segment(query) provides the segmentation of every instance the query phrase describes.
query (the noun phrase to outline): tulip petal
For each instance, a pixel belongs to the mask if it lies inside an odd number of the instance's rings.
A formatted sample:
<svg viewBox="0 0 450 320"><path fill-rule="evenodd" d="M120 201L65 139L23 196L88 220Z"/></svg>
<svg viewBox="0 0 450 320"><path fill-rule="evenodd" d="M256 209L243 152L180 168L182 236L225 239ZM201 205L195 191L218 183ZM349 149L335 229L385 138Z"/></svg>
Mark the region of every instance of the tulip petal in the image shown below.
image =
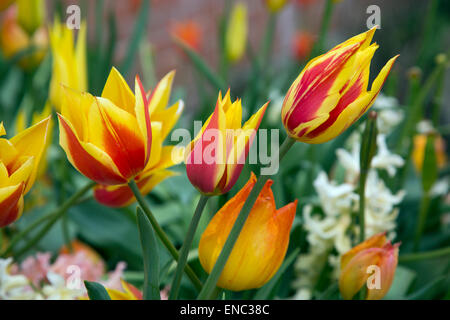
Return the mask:
<svg viewBox="0 0 450 320"><path fill-rule="evenodd" d="M143 137L145 141L145 153L146 155L145 160L146 165L150 158L150 154L152 142L152 132L150 115L149 104L145 91L138 75L135 80L135 113L139 128Z"/></svg>
<svg viewBox="0 0 450 320"><path fill-rule="evenodd" d="M178 120L184 108L184 103L181 99L175 103L175 104L168 108L161 111L155 112L152 114L151 121L161 122L163 125L162 127L161 138L163 142L167 136L174 126Z"/></svg>
<svg viewBox="0 0 450 320"><path fill-rule="evenodd" d="M48 129L51 117L48 117L35 125L21 132L11 139L9 140L14 146L21 157L34 157L33 168L25 185L25 189L24 193L27 193L29 191L35 180L38 168L46 142L48 131Z"/></svg>
<svg viewBox="0 0 450 320"><path fill-rule="evenodd" d="M23 196L24 184L22 183L16 184L18 185L0 188L0 228L8 225L15 221L19 218L22 213L23 207Z"/></svg>
<svg viewBox="0 0 450 320"><path fill-rule="evenodd" d="M347 252L341 256L341 270L345 269L345 268L350 260L356 255L360 252L366 249L371 248L381 248L385 245L387 240L386 236L386 232L384 232L376 234L363 242L357 245Z"/></svg>
<svg viewBox="0 0 450 320"><path fill-rule="evenodd" d="M109 100L117 106L123 109L129 113L134 114L135 99L134 95L125 80L119 72L114 66L109 75L103 90L101 97Z"/></svg>
<svg viewBox="0 0 450 320"><path fill-rule="evenodd" d="M171 71L159 81L148 100L149 102L149 111L151 116L155 112L161 111L167 106L169 99L172 85L175 74L175 71Z"/></svg>
<svg viewBox="0 0 450 320"><path fill-rule="evenodd" d="M6 135L6 131L4 127L3 122L0 122L0 137Z"/></svg>
<svg viewBox="0 0 450 320"><path fill-rule="evenodd" d="M107 154L97 147L89 143L84 143L79 140L70 123L62 115L58 114L60 129L60 145L65 151L69 161L75 168L88 178L101 184L112 185L127 183L127 181L121 174L109 155Z"/></svg>

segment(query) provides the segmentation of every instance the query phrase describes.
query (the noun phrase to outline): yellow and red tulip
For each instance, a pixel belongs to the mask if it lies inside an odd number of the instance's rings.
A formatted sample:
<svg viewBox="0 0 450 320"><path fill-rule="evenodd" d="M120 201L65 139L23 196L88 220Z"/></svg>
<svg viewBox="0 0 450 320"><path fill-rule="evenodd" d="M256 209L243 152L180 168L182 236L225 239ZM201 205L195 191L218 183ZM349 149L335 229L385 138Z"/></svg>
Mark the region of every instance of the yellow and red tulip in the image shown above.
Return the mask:
<svg viewBox="0 0 450 320"><path fill-rule="evenodd" d="M187 175L191 183L201 192L208 195L214 195L223 194L229 191L233 186L237 180L241 172L250 148L267 107L268 103L263 106L241 127L242 115L242 107L241 100L238 99L232 103L229 90L223 99L220 93L213 113L203 127L200 133L191 143L186 153L186 167Z"/></svg>
<svg viewBox="0 0 450 320"><path fill-rule="evenodd" d="M141 292L135 287L129 283L123 280L121 282L123 290L124 291L121 291L116 289L106 288L106 290L110 296L111 300L142 300L143 296Z"/></svg>
<svg viewBox="0 0 450 320"><path fill-rule="evenodd" d="M18 62L19 66L26 70L32 69L39 65L43 59L47 51L48 45L48 35L45 27L43 25L31 34L28 33L21 25L18 20L16 6L11 6L4 15L0 27L0 46L5 57L7 58L11 58L29 48L33 47L34 49L20 58Z"/></svg>
<svg viewBox="0 0 450 320"><path fill-rule="evenodd" d="M346 253L341 258L341 272L339 280L339 286L342 297L347 300L352 299L355 294L366 284L369 277L371 276L369 266L377 266L379 269L380 283L380 288L367 288L366 300L378 300L383 298L389 290L393 280L398 260L398 251L399 243L392 245L386 238L385 233L381 233L375 235L356 246Z"/></svg>
<svg viewBox="0 0 450 320"><path fill-rule="evenodd" d="M259 195L254 205L217 283L219 287L235 291L239 291L261 287L271 279L280 267L288 248L290 231L295 215L297 204L297 200L277 210L271 187L273 180L268 180ZM246 185L217 212L202 235L199 245L199 258L202 266L208 274L212 269L233 226L244 204L256 182L256 178L253 173Z"/></svg>
<svg viewBox="0 0 450 320"><path fill-rule="evenodd" d="M8 225L20 218L23 210L23 197L31 188L36 178L37 173L42 154L45 147L50 119L49 117L35 125L19 133L11 139L0 138L0 228ZM0 136L7 135L2 122L0 123Z"/></svg>
<svg viewBox="0 0 450 320"><path fill-rule="evenodd" d="M247 44L247 31L248 27L247 12L247 8L245 4L241 3L237 3L233 8L231 12L226 31L225 36L225 48L226 54L229 60L234 62L242 58L244 54Z"/></svg>
<svg viewBox="0 0 450 320"><path fill-rule="evenodd" d="M131 91L126 82L117 70L113 68L104 87L101 97L97 97L65 88L62 113L58 115L60 126L60 143L73 166L84 175L99 184L96 188L95 193L96 199L102 203L112 206L123 206L135 200L126 184L134 178L142 192L146 193L158 182L173 174L165 169L173 165L178 161L173 147L163 147L162 142L178 119L183 108L183 102L179 101L169 108L165 109L169 99L174 72L167 74L157 85L154 90L147 94L144 90L139 78L135 78L135 94ZM178 160L182 161L181 155Z"/></svg>
<svg viewBox="0 0 450 320"><path fill-rule="evenodd" d="M287 93L282 108L282 121L289 135L298 141L315 144L327 142L340 134L363 115L373 104L383 85L395 61L398 56L391 58L382 69L368 90L370 63L375 52L378 47L376 43L370 45L375 29L374 28L366 32L353 37L335 47L328 52L312 60L308 63L294 82Z"/></svg>
<svg viewBox="0 0 450 320"><path fill-rule="evenodd" d="M83 92L87 90L87 73L86 50L86 24L82 22L77 38L76 44L74 47L74 31L70 29L64 24L56 19L50 31L50 39L53 63L52 70L52 76L50 84L50 91L49 95L51 103L56 110L61 111L64 90L61 85Z"/></svg>
<svg viewBox="0 0 450 320"><path fill-rule="evenodd" d="M422 168L425 154L425 150L428 138L428 134L421 134L415 136L413 141L414 145L412 156L413 162L415 167L418 172L422 172ZM434 147L436 155L436 159L438 168L443 168L447 162L447 158L445 150L445 142L440 135L435 135Z"/></svg>
<svg viewBox="0 0 450 320"><path fill-rule="evenodd" d="M281 10L286 4L288 0L265 0L267 8L273 13L275 13Z"/></svg>

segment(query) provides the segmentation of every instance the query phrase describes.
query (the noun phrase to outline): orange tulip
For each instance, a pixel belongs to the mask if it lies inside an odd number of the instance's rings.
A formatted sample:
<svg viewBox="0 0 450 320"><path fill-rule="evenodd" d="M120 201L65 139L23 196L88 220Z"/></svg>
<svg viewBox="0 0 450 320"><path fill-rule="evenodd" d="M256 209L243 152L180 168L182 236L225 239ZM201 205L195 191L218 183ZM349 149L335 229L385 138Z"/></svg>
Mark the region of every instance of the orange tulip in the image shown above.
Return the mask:
<svg viewBox="0 0 450 320"><path fill-rule="evenodd" d="M371 276L370 273L375 270L374 278L379 277L378 288L376 279L374 288L368 284L366 300L378 300L383 298L389 290L393 280L398 260L398 251L399 243L392 245L386 238L385 233L381 233L375 235L356 246L346 253L341 258L341 272L339 280L339 286L341 294L344 299L350 300L363 286ZM377 272L374 267L378 268L379 274Z"/></svg>
<svg viewBox="0 0 450 320"><path fill-rule="evenodd" d="M251 289L261 287L271 279L280 267L288 248L290 231L295 215L297 204L297 200L277 210L271 187L273 180L268 180L258 197L254 205L234 247L217 284L223 288L235 291ZM212 269L235 222L240 211L256 182L256 178L253 174L246 185L232 198L225 204L213 218L202 235L199 245L199 257L202 267L209 273Z"/></svg>
<svg viewBox="0 0 450 320"><path fill-rule="evenodd" d="M201 192L205 194L212 195L224 194L230 190L236 182L240 174L245 163L246 158L267 107L268 103L263 106L242 126L242 109L241 100L239 99L232 103L229 90L223 99L220 93L213 113L202 128L201 132L192 142L186 153L186 169L187 175L191 183Z"/></svg>
<svg viewBox="0 0 450 320"><path fill-rule="evenodd" d="M201 49L202 35L201 29L199 25L194 21L187 21L183 22L176 22L171 28L171 35L184 43L193 49L193 50L198 51Z"/></svg>
<svg viewBox="0 0 450 320"><path fill-rule="evenodd" d="M301 61L307 58L311 52L312 49L314 44L315 38L313 35L307 32L303 31L298 31L294 36L292 40L292 51L294 56L297 60Z"/></svg>
<svg viewBox="0 0 450 320"><path fill-rule="evenodd" d="M414 147L412 155L413 162L415 167L418 172L422 172L422 168L425 154L425 150L427 142L428 136L425 134L415 135L413 142L414 142ZM447 158L445 150L445 142L441 136L437 135L435 138L434 144L435 148L437 164L438 168L443 168L447 162Z"/></svg>
<svg viewBox="0 0 450 320"><path fill-rule="evenodd" d="M327 53L315 58L308 63L287 92L282 108L282 121L289 135L299 141L314 144L327 142L340 134L363 115L373 104L382 87L397 56L388 61L372 84L370 90L367 90L368 86L370 67L370 63L378 45L370 43L376 29L374 28L366 32L353 37L335 47Z"/></svg>
<svg viewBox="0 0 450 320"><path fill-rule="evenodd" d="M23 210L23 197L31 188L36 178L39 165L46 143L50 118L50 117L19 133L14 137L9 140L4 138L0 138L0 228L8 225L20 218ZM6 135L6 131L2 123L0 123L0 137Z"/></svg>

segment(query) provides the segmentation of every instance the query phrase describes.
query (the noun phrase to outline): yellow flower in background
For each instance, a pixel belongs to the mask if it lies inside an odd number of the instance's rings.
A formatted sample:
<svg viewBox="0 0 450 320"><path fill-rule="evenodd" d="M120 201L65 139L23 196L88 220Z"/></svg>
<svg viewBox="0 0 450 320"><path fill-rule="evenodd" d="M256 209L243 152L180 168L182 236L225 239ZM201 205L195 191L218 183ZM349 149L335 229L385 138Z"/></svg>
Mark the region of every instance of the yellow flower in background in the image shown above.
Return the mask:
<svg viewBox="0 0 450 320"><path fill-rule="evenodd" d="M247 31L248 27L247 12L247 8L245 4L241 3L237 3L233 8L230 15L230 19L227 26L225 37L225 48L227 57L230 61L234 62L242 58L244 54L246 48L247 42Z"/></svg>
<svg viewBox="0 0 450 320"><path fill-rule="evenodd" d="M290 230L294 219L297 205L297 200L277 210L271 187L273 180L268 180L263 188L256 201L234 247L217 284L220 288L236 291L246 290L261 287L271 279L278 270L284 259L289 243ZM227 238L243 206L256 182L256 178L253 173L246 185L217 212L202 235L199 245L199 261L207 273L211 272Z"/></svg>
<svg viewBox="0 0 450 320"><path fill-rule="evenodd" d="M175 72L168 73L156 86L153 91L146 93L138 76L135 80L135 95L130 89L126 82L117 70L113 68L107 80L101 97L95 97L87 93L76 91L65 87L62 111L58 116L60 127L60 143L72 165L82 174L99 184L95 190L95 198L103 204L111 206L123 206L135 201L127 183L134 179L143 194L148 193L155 185L174 173L164 170L183 160L184 149L178 150L172 146L162 146L163 141L177 121L183 108L183 102L179 101L167 108Z"/></svg>
<svg viewBox="0 0 450 320"><path fill-rule="evenodd" d="M115 289L105 288L111 299L112 300L143 300L143 296L141 292L135 287L129 283L123 280L121 280L123 291Z"/></svg>
<svg viewBox="0 0 450 320"><path fill-rule="evenodd" d="M412 157L415 168L418 172L422 172L422 168L425 154L426 143L427 144L428 135L425 134L415 135L413 142L414 146ZM438 168L442 168L446 165L447 159L445 148L445 142L440 135L435 135L435 139L434 143L436 155L436 159Z"/></svg>
<svg viewBox="0 0 450 320"><path fill-rule="evenodd" d="M18 22L29 34L33 34L43 23L45 19L45 2L42 0L17 0L18 12Z"/></svg>
<svg viewBox="0 0 450 320"><path fill-rule="evenodd" d="M17 9L14 5L4 13L0 27L0 47L5 57L10 59L19 54L20 53L25 55L18 60L19 67L29 71L39 65L45 56L48 46L48 36L46 28L42 26L32 33L28 33L18 21ZM25 53L27 49L31 51L26 53Z"/></svg>
<svg viewBox="0 0 450 320"><path fill-rule="evenodd" d="M327 142L339 135L362 116L373 104L381 89L395 61L398 56L391 58L382 69L371 85L368 91L370 64L374 54L378 47L376 43L370 44L376 28L372 29L353 37L335 47L326 53L311 60L292 84L285 97L282 108L282 122L288 133L293 138L302 142L314 144Z"/></svg>
<svg viewBox="0 0 450 320"><path fill-rule="evenodd" d="M287 1L288 0L265 0L267 6L269 10L273 13L275 13L279 11L286 5Z"/></svg>
<svg viewBox="0 0 450 320"><path fill-rule="evenodd" d="M386 238L385 233L381 233L375 235L356 246L346 253L341 258L341 272L339 280L339 287L342 297L347 300L352 299L355 294L366 284L369 277L373 277L373 281L370 281L371 287L367 288L366 300L380 300L386 295L390 288L393 281L398 259L399 244L392 245ZM378 274L377 272L374 266L378 268Z"/></svg>
<svg viewBox="0 0 450 320"><path fill-rule="evenodd" d="M23 197L31 188L35 181L39 165L45 146L49 128L50 116L35 125L19 133L11 139L0 138L0 228L12 223L18 219L21 215L23 210ZM2 123L0 123L0 136L6 135L6 131Z"/></svg>
<svg viewBox="0 0 450 320"><path fill-rule="evenodd" d="M42 156L42 159L39 165L37 176L37 180L44 175L47 169L48 165L47 157L48 155L48 150L52 142L52 138L53 122L51 118L52 113L52 109L48 101L45 106L41 112L37 112L32 115L31 125L34 125L41 121L50 117L47 137L46 142ZM21 110L18 114L16 118L15 127L15 132L17 133L23 131L27 126L28 121L27 120L25 111Z"/></svg>
<svg viewBox="0 0 450 320"><path fill-rule="evenodd" d="M77 38L76 44L74 47L74 31L68 28L65 24L60 22L56 19L50 31L50 39L53 62L52 72L52 76L50 84L50 101L52 105L56 110L60 111L62 104L63 88L61 85L83 92L87 90L87 75L86 52L86 23L82 22Z"/></svg>
<svg viewBox="0 0 450 320"><path fill-rule="evenodd" d="M242 106L241 99L237 99L232 103L229 90L223 98L220 91L215 109L213 113L206 122L197 136L186 150L186 172L191 184L204 194L211 195L217 195L227 193L234 185L239 177L245 163L248 153L267 107L268 103L264 105L242 126ZM209 151L214 150L214 156Z"/></svg>

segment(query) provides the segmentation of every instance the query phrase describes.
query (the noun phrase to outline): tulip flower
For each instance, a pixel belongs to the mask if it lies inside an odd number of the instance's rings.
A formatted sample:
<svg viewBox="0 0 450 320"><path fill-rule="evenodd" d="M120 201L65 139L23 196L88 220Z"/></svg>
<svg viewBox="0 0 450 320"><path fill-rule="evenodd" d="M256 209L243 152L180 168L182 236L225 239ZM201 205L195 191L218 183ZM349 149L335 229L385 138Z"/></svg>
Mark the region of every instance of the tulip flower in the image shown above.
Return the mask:
<svg viewBox="0 0 450 320"><path fill-rule="evenodd" d="M356 246L346 253L341 258L341 272L339 280L339 286L341 294L344 299L349 300L367 283L367 289L366 300L378 300L383 298L389 290L393 280L398 260L398 251L399 243L392 245L386 238L385 233L381 233L375 235ZM368 281L369 277L374 277L375 281L371 281L370 287Z"/></svg>
<svg viewBox="0 0 450 320"><path fill-rule="evenodd" d="M48 37L47 32L44 26L42 26L32 33L28 33L18 21L17 9L14 5L4 13L0 27L0 47L3 53L6 58L11 58L28 49L30 49L29 53L24 54L24 56L18 60L18 65L25 70L31 70L40 64L46 54L48 46Z"/></svg>
<svg viewBox="0 0 450 320"><path fill-rule="evenodd" d="M265 0L267 6L269 10L273 13L275 13L279 11L286 5L287 1L288 0Z"/></svg>
<svg viewBox="0 0 450 320"><path fill-rule="evenodd" d="M370 43L376 29L372 28L371 30L353 37L338 45L328 52L310 61L291 86L285 97L282 108L282 121L289 135L299 141L314 144L327 142L340 134L363 115L373 104L382 87L398 55L389 60L372 83L369 91L368 88L370 63L378 45Z"/></svg>
<svg viewBox="0 0 450 320"><path fill-rule="evenodd" d="M237 3L233 8L228 23L225 36L225 49L227 57L230 61L234 62L242 58L246 48L247 40L247 31L248 27L247 14L247 7L242 3Z"/></svg>
<svg viewBox="0 0 450 320"><path fill-rule="evenodd" d="M69 29L65 24L61 23L55 19L53 26L50 31L50 39L53 62L49 96L51 104L57 111L61 111L64 90L61 84L70 88L83 92L87 90L87 73L86 50L86 24L83 22L78 33L76 44L74 48L74 37L73 30Z"/></svg>
<svg viewBox="0 0 450 320"><path fill-rule="evenodd" d="M171 31L172 36L178 39L187 45L195 51L199 51L201 47L202 33L199 25L194 21L187 21L185 22L178 22L173 25Z"/></svg>
<svg viewBox="0 0 450 320"><path fill-rule="evenodd" d="M169 108L165 108L169 99L174 72L171 72L162 79L151 93L146 94L138 76L135 81L135 93L134 95L118 71L113 68L104 87L101 98L65 88L62 113L58 115L60 127L60 143L73 166L84 175L99 184L95 190L95 198L102 203L112 206L123 206L135 200L126 184L134 179L143 193L147 193L156 184L173 173L164 170L182 160L183 151L177 153L175 147L163 147L162 142L176 122L183 108L183 103L179 101Z"/></svg>
<svg viewBox="0 0 450 320"><path fill-rule="evenodd" d="M50 117L19 133L11 139L0 138L0 228L8 225L20 218L23 210L23 197L31 188L35 180L41 158L46 142L50 118ZM6 131L2 123L0 123L0 137L6 135Z"/></svg>
<svg viewBox="0 0 450 320"><path fill-rule="evenodd" d="M106 290L112 300L143 300L143 295L135 286L123 280L121 282L123 290L123 291L118 290L116 289L106 288Z"/></svg>
<svg viewBox="0 0 450 320"><path fill-rule="evenodd" d="M30 34L34 33L37 29L41 27L45 18L45 2L42 0L17 0L18 10L18 20L21 26Z"/></svg>
<svg viewBox="0 0 450 320"><path fill-rule="evenodd" d="M413 162L415 167L418 172L422 172L422 168L425 154L425 149L427 142L428 136L425 134L415 135L413 142L414 142L414 147L412 155ZM445 150L445 142L441 136L437 135L436 134L434 143L434 147L436 154L436 159L438 168L443 168L447 162L447 158Z"/></svg>
<svg viewBox="0 0 450 320"><path fill-rule="evenodd" d="M301 31L299 31L293 36L292 41L292 51L293 55L297 60L301 61L307 58L310 54L313 47L315 41L315 37L311 34L307 32Z"/></svg>
<svg viewBox="0 0 450 320"><path fill-rule="evenodd" d="M297 204L297 200L277 210L271 187L273 180L268 180L264 186L255 203L234 247L217 284L221 288L238 291L261 287L271 279L280 267L288 248L290 231L295 215ZM245 186L219 210L210 222L201 237L199 245L199 257L201 265L208 274L212 270L226 240L244 204L256 182L256 178L253 173Z"/></svg>
<svg viewBox="0 0 450 320"><path fill-rule="evenodd" d="M208 195L217 195L227 193L233 186L237 180L241 172L250 148L267 107L268 103L263 106L241 127L242 115L242 106L240 98L232 103L229 90L223 99L220 93L213 113L203 127L200 133L191 143L186 152L186 167L187 175L191 183L202 193Z"/></svg>

